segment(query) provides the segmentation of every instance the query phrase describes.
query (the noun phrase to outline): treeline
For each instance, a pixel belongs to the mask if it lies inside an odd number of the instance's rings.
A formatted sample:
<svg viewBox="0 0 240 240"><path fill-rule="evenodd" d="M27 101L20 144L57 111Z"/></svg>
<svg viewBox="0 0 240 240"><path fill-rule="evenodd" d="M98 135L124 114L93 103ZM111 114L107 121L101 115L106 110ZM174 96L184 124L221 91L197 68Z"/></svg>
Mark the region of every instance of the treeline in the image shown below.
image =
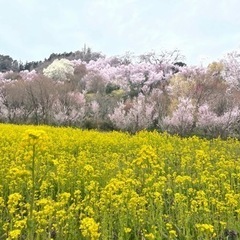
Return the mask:
<svg viewBox="0 0 240 240"><path fill-rule="evenodd" d="M10 71L17 72L28 70L29 71L35 70L39 72L40 72L50 64L56 59L60 59L64 58L70 60L79 60L79 59L86 62L87 63L92 60L96 60L99 58L104 57L101 53L97 52L93 52L90 47L88 47L84 46L82 50L74 51L76 52L53 53L47 58L43 60L39 61L31 61L23 63L22 61L14 60L11 56L7 55L1 55L0 53L0 72L6 72Z"/></svg>
<svg viewBox="0 0 240 240"><path fill-rule="evenodd" d="M226 138L230 136L240 138L240 54L236 51L228 54L220 61L211 63L208 67L196 66L186 66L183 61L178 51L158 53L154 52L138 56L127 54L123 56L107 57L95 54L91 55L91 51L85 51L92 59L80 58L81 54L77 55L67 54L50 56L47 66L41 70L7 71L0 73L0 122L27 124L42 124L72 126L105 130L120 130L134 133L143 129L165 131L183 136L197 135L207 137L219 137Z"/></svg>

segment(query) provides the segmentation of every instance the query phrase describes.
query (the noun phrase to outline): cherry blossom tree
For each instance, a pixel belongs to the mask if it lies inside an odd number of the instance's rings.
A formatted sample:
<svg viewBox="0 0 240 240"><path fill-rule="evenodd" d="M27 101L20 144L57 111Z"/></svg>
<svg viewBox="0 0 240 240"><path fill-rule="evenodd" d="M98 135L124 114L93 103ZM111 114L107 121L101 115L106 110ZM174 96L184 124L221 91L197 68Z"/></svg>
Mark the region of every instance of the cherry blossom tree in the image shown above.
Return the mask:
<svg viewBox="0 0 240 240"><path fill-rule="evenodd" d="M236 128L239 128L240 115L240 111L238 107L235 107L231 109L227 109L229 110L223 114L219 116L213 111L210 108L208 104L204 104L199 108L198 115L197 127L203 131L204 135L217 137L219 136L221 137L234 136Z"/></svg>
<svg viewBox="0 0 240 240"><path fill-rule="evenodd" d="M146 97L142 94L140 94L140 95L129 102L120 102L116 108L114 110L112 114L109 114L109 117L112 122L118 129L125 130L132 132L135 132L143 129L147 129L150 128L158 117L154 110L154 103L151 103L147 101Z"/></svg>
<svg viewBox="0 0 240 240"><path fill-rule="evenodd" d="M81 126L82 123L85 116L85 105L86 101L84 96L82 93L76 92L69 92L67 93L59 96L57 97L53 104L53 122L58 125L76 125Z"/></svg>
<svg viewBox="0 0 240 240"><path fill-rule="evenodd" d="M126 54L125 56L105 57L87 61L79 60L56 59L47 67L43 71L43 75L36 71L22 71L18 72L8 71L0 74L0 120L7 122L45 124L70 125L89 128L108 129L117 129L129 131L133 133L142 129L150 129L155 128L173 133L177 133L182 135L199 134L206 136L224 136L236 134L240 135L239 127L240 89L239 85L240 73L240 55L237 51L230 53L221 61L211 63L208 67L188 66L182 62L183 59L178 51L157 53L153 52L137 56Z"/></svg>
<svg viewBox="0 0 240 240"><path fill-rule="evenodd" d="M194 115L195 107L192 103L192 100L188 98L180 98L177 106L175 110L173 111L171 116L166 116L168 117L163 118L163 120L160 124L162 129L172 133L177 133L183 136L188 134L192 132L194 123Z"/></svg>
<svg viewBox="0 0 240 240"><path fill-rule="evenodd" d="M226 80L230 87L230 88L234 88L238 90L240 90L240 50L235 50L237 51L233 51L227 54L223 60L220 62L223 64L224 68L223 76L225 80Z"/></svg>
<svg viewBox="0 0 240 240"><path fill-rule="evenodd" d="M70 79L73 75L74 74L74 70L73 63L70 61L66 59L59 59L61 60L56 59L46 68L43 70L43 74L48 77L54 80L59 81L70 81Z"/></svg>

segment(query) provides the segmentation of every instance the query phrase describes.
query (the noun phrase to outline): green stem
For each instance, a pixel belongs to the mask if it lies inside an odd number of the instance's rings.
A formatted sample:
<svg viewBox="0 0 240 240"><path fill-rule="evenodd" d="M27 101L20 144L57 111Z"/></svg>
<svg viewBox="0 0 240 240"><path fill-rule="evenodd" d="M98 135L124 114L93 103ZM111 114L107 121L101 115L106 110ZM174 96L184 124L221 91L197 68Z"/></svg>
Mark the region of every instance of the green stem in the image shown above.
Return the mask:
<svg viewBox="0 0 240 240"><path fill-rule="evenodd" d="M35 163L36 147L34 143L33 147L33 151L32 164L32 189L31 194L30 211L30 217L29 215L30 219L29 218L30 222L30 235L31 233L30 238L33 240L34 238L34 227L33 214L34 206L35 190Z"/></svg>
<svg viewBox="0 0 240 240"><path fill-rule="evenodd" d="M34 206L34 202L35 188L35 145L33 145L33 150L32 165L32 187L31 198L30 213L30 219L32 219Z"/></svg>

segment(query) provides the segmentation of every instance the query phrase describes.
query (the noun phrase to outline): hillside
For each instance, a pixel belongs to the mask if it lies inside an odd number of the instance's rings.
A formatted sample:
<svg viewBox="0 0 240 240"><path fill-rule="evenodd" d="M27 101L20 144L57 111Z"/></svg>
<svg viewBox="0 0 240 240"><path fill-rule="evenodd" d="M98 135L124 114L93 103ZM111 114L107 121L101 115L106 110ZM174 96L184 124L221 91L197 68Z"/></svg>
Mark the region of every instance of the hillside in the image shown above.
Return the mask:
<svg viewBox="0 0 240 240"><path fill-rule="evenodd" d="M0 122L14 123L59 125L106 130L122 130L134 133L143 129L165 131L183 136L196 135L207 137L239 137L240 131L240 113L239 109L240 99L240 66L239 55L237 51L227 54L224 59L210 64L206 67L200 66L187 66L182 61L182 57L178 51L158 53L150 53L137 56L126 54L122 56L107 57L93 52L89 49L72 53L53 54L43 62L31 63L25 70L17 69L9 69L5 63L5 71L0 72ZM16 62L12 61L12 68L17 66ZM0 61L2 70L4 61ZM4 58L10 60L9 56Z"/></svg>

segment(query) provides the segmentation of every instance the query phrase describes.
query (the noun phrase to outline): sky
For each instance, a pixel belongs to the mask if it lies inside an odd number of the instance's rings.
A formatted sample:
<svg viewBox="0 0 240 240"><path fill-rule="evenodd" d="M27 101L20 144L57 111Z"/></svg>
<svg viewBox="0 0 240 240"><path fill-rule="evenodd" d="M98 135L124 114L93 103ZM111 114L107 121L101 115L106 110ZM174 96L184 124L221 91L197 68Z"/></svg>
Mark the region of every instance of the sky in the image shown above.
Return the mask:
<svg viewBox="0 0 240 240"><path fill-rule="evenodd" d="M240 0L234 0L0 0L0 54L9 55L14 59L23 61L35 61L47 59L51 53L59 53L83 50L84 43L94 51L110 56L123 55L128 52L138 55L150 52L173 51L177 49L185 58L185 63L196 65L219 60L227 53L240 48Z"/></svg>

